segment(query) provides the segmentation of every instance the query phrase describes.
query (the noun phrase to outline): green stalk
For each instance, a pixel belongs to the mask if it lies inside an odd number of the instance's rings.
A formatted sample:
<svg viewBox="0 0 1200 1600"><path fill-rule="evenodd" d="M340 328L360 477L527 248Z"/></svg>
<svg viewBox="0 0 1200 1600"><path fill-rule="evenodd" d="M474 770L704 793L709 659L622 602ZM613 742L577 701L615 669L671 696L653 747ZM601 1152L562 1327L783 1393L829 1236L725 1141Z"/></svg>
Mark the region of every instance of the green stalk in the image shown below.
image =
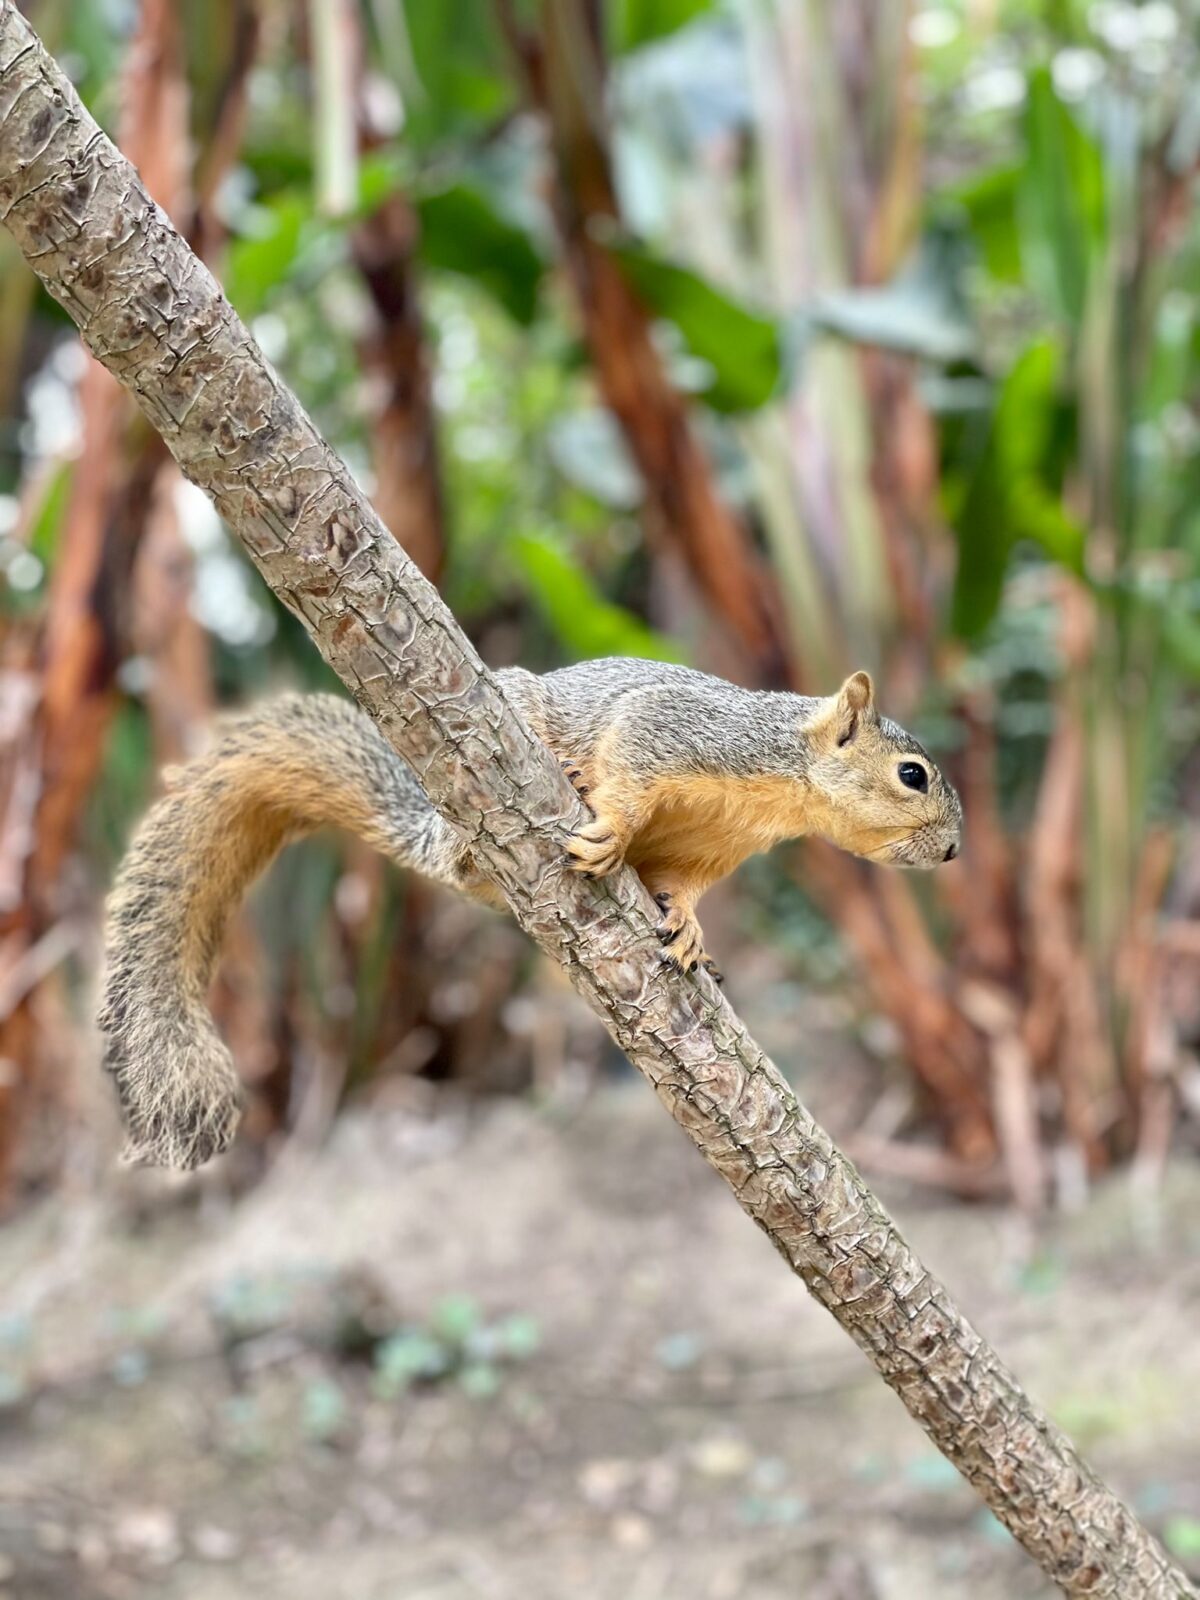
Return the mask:
<svg viewBox="0 0 1200 1600"><path fill-rule="evenodd" d="M358 187L355 112L355 69L356 23L344 0L309 0L315 101L314 142L317 206L325 214L334 218L348 215L356 204Z"/></svg>

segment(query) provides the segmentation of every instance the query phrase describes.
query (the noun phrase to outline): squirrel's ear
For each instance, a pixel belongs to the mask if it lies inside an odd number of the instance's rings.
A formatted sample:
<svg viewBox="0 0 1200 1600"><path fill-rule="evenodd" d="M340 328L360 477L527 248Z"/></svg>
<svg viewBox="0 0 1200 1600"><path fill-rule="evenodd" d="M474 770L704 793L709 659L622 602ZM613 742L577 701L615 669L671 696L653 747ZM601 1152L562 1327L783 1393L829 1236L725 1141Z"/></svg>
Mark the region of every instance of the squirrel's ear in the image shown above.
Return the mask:
<svg viewBox="0 0 1200 1600"><path fill-rule="evenodd" d="M833 720L838 745L843 746L853 740L862 724L876 717L873 686L870 676L864 671L858 671L846 679L836 697Z"/></svg>

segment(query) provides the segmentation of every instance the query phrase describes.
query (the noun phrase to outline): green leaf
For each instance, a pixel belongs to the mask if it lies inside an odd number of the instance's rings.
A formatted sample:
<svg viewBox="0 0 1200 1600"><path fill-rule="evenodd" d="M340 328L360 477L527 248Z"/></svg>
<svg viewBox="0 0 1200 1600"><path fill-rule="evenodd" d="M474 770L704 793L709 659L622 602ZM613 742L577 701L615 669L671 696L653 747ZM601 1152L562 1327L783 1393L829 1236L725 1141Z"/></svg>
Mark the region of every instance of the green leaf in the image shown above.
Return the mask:
<svg viewBox="0 0 1200 1600"><path fill-rule="evenodd" d="M506 1318L500 1325L499 1332L504 1352L511 1359L519 1361L527 1360L537 1352L541 1343L541 1328L536 1318L526 1314L514 1313Z"/></svg>
<svg viewBox="0 0 1200 1600"><path fill-rule="evenodd" d="M421 224L420 256L428 265L470 277L483 284L520 324L527 325L533 320L545 264L523 231L501 217L481 192L460 184L418 198L415 203Z"/></svg>
<svg viewBox="0 0 1200 1600"><path fill-rule="evenodd" d="M1083 573L1085 531L1067 515L1052 477L1052 463L1060 410L1058 397L1059 351L1053 342L1043 341L1031 345L1013 366L1000 391L986 446L954 518L959 554L952 608L952 627L960 637L973 638L983 632L997 610L1012 549L1021 539L1036 542L1050 558L1076 573Z"/></svg>
<svg viewBox="0 0 1200 1600"><path fill-rule="evenodd" d="M953 191L951 196L965 211L971 236L991 277L1004 283L1020 283L1023 277L1022 254L1017 219L1017 196L1024 169L1019 165L989 170L976 180Z"/></svg>
<svg viewBox="0 0 1200 1600"><path fill-rule="evenodd" d="M254 233L236 238L229 247L224 286L227 297L243 319L250 320L262 310L273 291L290 276L300 255L306 225L314 216L311 194L290 189L276 196L260 210L259 221Z"/></svg>
<svg viewBox="0 0 1200 1600"><path fill-rule="evenodd" d="M1014 539L1027 539L1038 544L1053 561L1079 575L1083 574L1084 530L1064 509L1057 493L1047 488L1033 475L1013 481L1009 498L1009 514Z"/></svg>
<svg viewBox="0 0 1200 1600"><path fill-rule="evenodd" d="M1055 93L1049 70L1043 67L1031 73L1025 122L1027 158L1017 189L1017 212L1025 277L1053 309L1076 327L1082 319L1090 270L1103 246L1105 231L1105 181L1102 154Z"/></svg>
<svg viewBox="0 0 1200 1600"><path fill-rule="evenodd" d="M321 1443L333 1442L345 1427L349 1414L347 1400L340 1387L329 1379L318 1378L309 1382L304 1389L302 1407L302 1428L308 1438Z"/></svg>
<svg viewBox="0 0 1200 1600"><path fill-rule="evenodd" d="M439 1338L455 1343L464 1343L480 1325L481 1315L477 1304L470 1296L460 1294L446 1297L435 1307L431 1320L433 1330Z"/></svg>
<svg viewBox="0 0 1200 1600"><path fill-rule="evenodd" d="M267 202L253 210L248 228L231 243L225 278L226 295L242 317L250 319L262 310L275 290L293 278L321 247L339 239L353 224L374 212L402 183L405 175L402 161L395 149L369 153L358 165L356 202L349 212L334 219L317 213L310 176L275 193Z"/></svg>
<svg viewBox="0 0 1200 1600"><path fill-rule="evenodd" d="M1182 1514L1168 1518L1164 1530L1164 1540L1172 1554L1181 1560L1190 1561L1200 1559L1200 1519Z"/></svg>
<svg viewBox="0 0 1200 1600"><path fill-rule="evenodd" d="M1193 678L1200 679L1200 613L1196 608L1195 598L1185 594L1181 603L1166 605L1162 618L1163 641L1172 660L1178 668Z"/></svg>
<svg viewBox="0 0 1200 1600"><path fill-rule="evenodd" d="M501 1381L499 1372L492 1364L484 1362L475 1362L464 1366L459 1376L459 1382L462 1389L470 1398L480 1400L492 1398L499 1390Z"/></svg>
<svg viewBox="0 0 1200 1600"><path fill-rule="evenodd" d="M39 497L29 530L28 548L48 570L54 562L68 505L74 472L74 462L64 460L39 481L36 492Z"/></svg>
<svg viewBox="0 0 1200 1600"><path fill-rule="evenodd" d="M689 352L711 368L712 378L698 391L713 409L730 413L756 409L766 403L779 389L783 370L783 343L780 325L771 318L747 309L688 269L658 257L642 246L622 242L611 249L629 280L650 309L676 326Z"/></svg>
<svg viewBox="0 0 1200 1600"><path fill-rule="evenodd" d="M1017 1284L1023 1292L1037 1296L1045 1296L1053 1293L1061 1286L1064 1275L1064 1265L1060 1258L1046 1251L1039 1251L1020 1268L1016 1275Z"/></svg>
<svg viewBox="0 0 1200 1600"><path fill-rule="evenodd" d="M386 1399L400 1396L417 1381L442 1377L450 1368L450 1359L444 1346L421 1329L409 1329L393 1334L376 1349L374 1360L374 1385L377 1393Z"/></svg>
<svg viewBox="0 0 1200 1600"><path fill-rule="evenodd" d="M632 50L667 36L711 9L712 0L616 0L610 11L610 47L617 53Z"/></svg>
<svg viewBox="0 0 1200 1600"><path fill-rule="evenodd" d="M847 289L822 295L808 312L813 324L852 341L911 354L929 362L950 365L975 355L976 334L955 295L947 263L939 262L930 251L926 258L919 258L890 282L878 287Z"/></svg>
<svg viewBox="0 0 1200 1600"><path fill-rule="evenodd" d="M516 91L507 69L503 40L497 31L493 6L489 0L403 0L408 44L417 82L406 87L406 138L421 146L478 128L497 119L513 105Z"/></svg>
<svg viewBox="0 0 1200 1600"><path fill-rule="evenodd" d="M403 184L407 171L406 165L400 152L393 148L383 148L364 155L360 160L358 171L358 196L354 219L361 219L371 215Z"/></svg>
<svg viewBox="0 0 1200 1600"><path fill-rule="evenodd" d="M670 661L682 659L672 642L652 630L627 610L605 599L595 588L589 576L549 540L519 535L512 543L513 554L532 589L533 596L562 642L580 659L612 655L623 655Z"/></svg>

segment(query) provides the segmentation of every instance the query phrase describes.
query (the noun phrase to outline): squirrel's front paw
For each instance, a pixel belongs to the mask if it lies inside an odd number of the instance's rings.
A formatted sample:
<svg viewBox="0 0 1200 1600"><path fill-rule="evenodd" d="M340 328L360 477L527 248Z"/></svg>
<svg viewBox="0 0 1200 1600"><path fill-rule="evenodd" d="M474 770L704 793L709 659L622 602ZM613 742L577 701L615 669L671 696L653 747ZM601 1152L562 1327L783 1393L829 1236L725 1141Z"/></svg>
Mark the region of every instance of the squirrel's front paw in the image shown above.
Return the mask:
<svg viewBox="0 0 1200 1600"><path fill-rule="evenodd" d="M702 929L691 911L674 903L669 893L656 894L655 898L664 915L656 929L657 935L664 948L664 960L686 972L693 972L702 964L720 980L704 953Z"/></svg>
<svg viewBox="0 0 1200 1600"><path fill-rule="evenodd" d="M590 789L586 775L579 764L572 758L562 758L559 763L565 775L577 794L592 811L592 807L586 802Z"/></svg>
<svg viewBox="0 0 1200 1600"><path fill-rule="evenodd" d="M587 877L598 878L606 876L617 870L623 862L624 845L613 826L602 816L587 824L568 837L566 848L572 869Z"/></svg>

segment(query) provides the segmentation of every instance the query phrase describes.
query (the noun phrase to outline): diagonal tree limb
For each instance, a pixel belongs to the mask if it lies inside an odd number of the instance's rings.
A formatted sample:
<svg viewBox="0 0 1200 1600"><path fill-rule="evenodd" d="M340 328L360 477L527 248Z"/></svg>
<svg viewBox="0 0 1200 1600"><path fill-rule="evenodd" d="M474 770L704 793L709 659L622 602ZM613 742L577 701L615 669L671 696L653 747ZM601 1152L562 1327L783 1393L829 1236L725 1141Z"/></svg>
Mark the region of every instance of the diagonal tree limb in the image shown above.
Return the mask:
<svg viewBox="0 0 1200 1600"><path fill-rule="evenodd" d="M91 351L130 389L189 477L206 490L247 546L271 588L301 617L325 656L416 771L434 803L460 829L528 932L567 972L610 1032L794 1270L862 1348L932 1438L1036 1561L1068 1595L1157 1600L1198 1594L1128 1510L1094 1475L1061 1432L1043 1416L913 1253L869 1190L808 1114L711 983L671 976L661 967L647 898L631 872L599 887L562 871L563 832L583 815L549 753L521 724L434 590L389 536L348 473L269 366L203 267L148 197L133 169L103 135L11 0L0 0L0 214L42 281L76 321Z"/></svg>

